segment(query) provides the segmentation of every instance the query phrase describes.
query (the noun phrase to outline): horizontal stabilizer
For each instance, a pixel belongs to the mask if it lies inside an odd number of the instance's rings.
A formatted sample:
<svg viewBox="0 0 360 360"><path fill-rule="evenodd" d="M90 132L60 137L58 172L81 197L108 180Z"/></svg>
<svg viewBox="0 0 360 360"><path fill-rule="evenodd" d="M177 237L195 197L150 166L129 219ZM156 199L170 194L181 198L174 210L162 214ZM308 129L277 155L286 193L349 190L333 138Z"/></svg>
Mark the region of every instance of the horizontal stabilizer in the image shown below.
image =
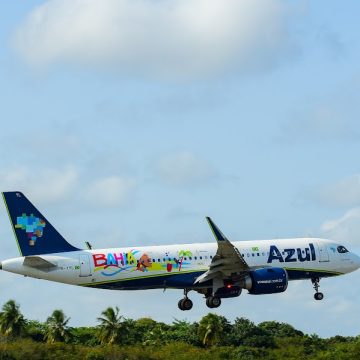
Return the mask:
<svg viewBox="0 0 360 360"><path fill-rule="evenodd" d="M57 265L39 256L26 256L24 260L23 265L35 268L41 270L51 269L52 268L57 267Z"/></svg>

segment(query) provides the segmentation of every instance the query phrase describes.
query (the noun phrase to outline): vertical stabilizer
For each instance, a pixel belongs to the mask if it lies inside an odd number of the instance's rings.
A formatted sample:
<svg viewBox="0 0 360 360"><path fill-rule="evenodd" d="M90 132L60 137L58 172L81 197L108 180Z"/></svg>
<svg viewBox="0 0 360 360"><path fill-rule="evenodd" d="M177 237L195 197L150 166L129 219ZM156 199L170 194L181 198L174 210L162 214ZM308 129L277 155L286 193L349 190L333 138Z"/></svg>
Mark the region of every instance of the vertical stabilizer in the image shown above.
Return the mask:
<svg viewBox="0 0 360 360"><path fill-rule="evenodd" d="M21 192L3 192L3 197L19 248L21 256L37 255L53 253L66 252L80 250L67 242L50 223L35 207Z"/></svg>

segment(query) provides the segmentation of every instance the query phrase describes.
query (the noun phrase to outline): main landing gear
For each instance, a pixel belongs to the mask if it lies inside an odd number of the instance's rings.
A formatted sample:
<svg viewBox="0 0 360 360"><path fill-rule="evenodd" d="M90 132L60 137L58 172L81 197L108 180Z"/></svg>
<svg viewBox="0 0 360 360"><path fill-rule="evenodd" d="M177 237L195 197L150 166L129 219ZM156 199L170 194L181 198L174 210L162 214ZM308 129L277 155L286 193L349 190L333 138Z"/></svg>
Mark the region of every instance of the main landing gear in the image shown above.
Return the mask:
<svg viewBox="0 0 360 360"><path fill-rule="evenodd" d="M218 308L221 304L221 299L219 297L210 295L212 296L210 296L206 297L206 305L210 308Z"/></svg>
<svg viewBox="0 0 360 360"><path fill-rule="evenodd" d="M323 293L318 291L320 286L319 284L320 280L320 278L312 278L311 281L313 285L313 287L316 292L314 295L315 300L322 300L324 298L324 294Z"/></svg>
<svg viewBox="0 0 360 360"><path fill-rule="evenodd" d="M184 298L179 300L178 305L179 309L183 311L187 311L191 309L193 307L193 303L187 296L189 290L188 289L184 289Z"/></svg>
<svg viewBox="0 0 360 360"><path fill-rule="evenodd" d="M187 295L190 290L188 289L184 289L184 298L179 300L178 305L179 309L183 311L187 311L192 309L193 305L193 302L189 299ZM221 305L221 301L220 297L216 296L213 296L209 290L204 294L206 298L206 305L210 308L217 308Z"/></svg>

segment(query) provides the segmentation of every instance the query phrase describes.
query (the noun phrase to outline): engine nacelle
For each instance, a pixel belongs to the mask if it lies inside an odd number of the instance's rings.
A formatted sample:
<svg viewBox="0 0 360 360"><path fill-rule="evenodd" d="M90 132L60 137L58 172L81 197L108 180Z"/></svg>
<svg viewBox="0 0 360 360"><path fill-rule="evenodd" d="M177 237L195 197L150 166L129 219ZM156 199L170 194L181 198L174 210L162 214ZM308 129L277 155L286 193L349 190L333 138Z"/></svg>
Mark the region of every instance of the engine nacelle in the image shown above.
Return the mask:
<svg viewBox="0 0 360 360"><path fill-rule="evenodd" d="M268 294L284 292L287 288L288 282L288 276L286 270L280 268L270 267L268 268L261 268L250 272L250 273L244 280L242 287L248 290L250 294L260 295L261 294Z"/></svg>

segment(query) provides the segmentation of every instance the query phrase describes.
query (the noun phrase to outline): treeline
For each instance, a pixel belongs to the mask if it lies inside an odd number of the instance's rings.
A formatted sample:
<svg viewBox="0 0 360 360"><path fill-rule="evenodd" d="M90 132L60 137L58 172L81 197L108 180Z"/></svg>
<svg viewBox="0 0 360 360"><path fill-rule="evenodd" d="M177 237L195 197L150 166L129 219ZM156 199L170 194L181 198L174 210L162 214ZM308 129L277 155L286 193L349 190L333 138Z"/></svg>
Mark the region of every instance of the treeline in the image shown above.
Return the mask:
<svg viewBox="0 0 360 360"><path fill-rule="evenodd" d="M148 359L235 359L360 359L360 337L348 337L336 336L325 340L315 335L305 334L288 324L274 321L263 322L257 325L245 318L236 318L232 324L225 317L210 313L197 322L192 323L176 320L171 324L157 322L149 318L142 318L137 320L127 319L120 314L119 309L110 307L103 311L97 319L99 326L71 328L68 319L62 310L55 310L44 323L24 318L17 303L11 300L4 304L0 313L0 360L23 359L90 359L94 360L111 359L129 360Z"/></svg>

